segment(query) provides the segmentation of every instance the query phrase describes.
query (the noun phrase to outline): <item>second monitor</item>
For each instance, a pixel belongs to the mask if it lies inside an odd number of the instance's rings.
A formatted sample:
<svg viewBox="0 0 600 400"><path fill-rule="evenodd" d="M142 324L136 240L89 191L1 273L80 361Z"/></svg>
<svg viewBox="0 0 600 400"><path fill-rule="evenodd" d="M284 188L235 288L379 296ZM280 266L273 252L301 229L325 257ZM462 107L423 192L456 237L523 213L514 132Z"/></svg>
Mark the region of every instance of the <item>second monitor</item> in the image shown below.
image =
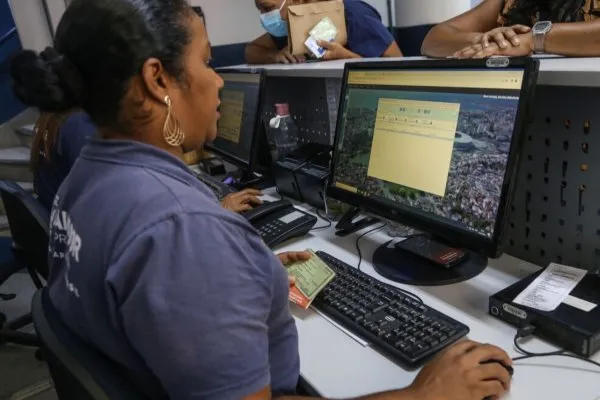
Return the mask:
<svg viewBox="0 0 600 400"><path fill-rule="evenodd" d="M421 285L452 283L475 276L487 266L487 256L495 257L500 255L503 229L525 121L525 112L536 77L537 65L535 60L496 60L465 62L445 60L439 61L347 64L343 87L330 184L328 195L387 219L407 224L427 233L394 245L384 246L375 253L374 264L379 273L396 281Z"/></svg>
<svg viewBox="0 0 600 400"><path fill-rule="evenodd" d="M206 145L207 149L214 152L239 168L240 172L235 177L239 186L245 186L253 184L258 178L254 172L260 172L260 165L266 162L260 158L267 152L266 146L262 146L265 151L261 153L261 120L260 116L262 100L263 75L259 72L244 72L223 70L218 72L224 82L224 86L220 93L220 117L217 127L217 138L211 143Z"/></svg>

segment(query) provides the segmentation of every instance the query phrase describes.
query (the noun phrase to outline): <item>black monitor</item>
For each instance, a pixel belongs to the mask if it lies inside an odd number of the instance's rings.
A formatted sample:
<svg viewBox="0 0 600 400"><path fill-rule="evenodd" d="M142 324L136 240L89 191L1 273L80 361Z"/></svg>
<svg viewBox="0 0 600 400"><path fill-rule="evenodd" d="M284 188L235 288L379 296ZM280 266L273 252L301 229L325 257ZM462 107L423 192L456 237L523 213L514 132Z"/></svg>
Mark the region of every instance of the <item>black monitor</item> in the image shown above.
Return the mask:
<svg viewBox="0 0 600 400"><path fill-rule="evenodd" d="M220 93L220 117L217 128L217 137L213 142L206 145L207 149L217 154L227 161L240 168L242 173L236 178L240 179L255 179L254 172L263 173L260 168L263 163L260 147L264 147L263 152L269 152L260 136L264 134L261 119L262 96L263 90L263 74L259 71L220 70L218 73L224 81L224 86Z"/></svg>
<svg viewBox="0 0 600 400"><path fill-rule="evenodd" d="M425 233L399 244L388 243L375 253L374 266L381 274L399 282L426 285L453 283L475 276L487 266L487 257L499 257L503 241L503 228L512 194L512 189L526 121L526 112L537 77L538 62L531 59L492 58L472 61L442 60L348 63L344 75L328 195L380 217L411 226Z"/></svg>

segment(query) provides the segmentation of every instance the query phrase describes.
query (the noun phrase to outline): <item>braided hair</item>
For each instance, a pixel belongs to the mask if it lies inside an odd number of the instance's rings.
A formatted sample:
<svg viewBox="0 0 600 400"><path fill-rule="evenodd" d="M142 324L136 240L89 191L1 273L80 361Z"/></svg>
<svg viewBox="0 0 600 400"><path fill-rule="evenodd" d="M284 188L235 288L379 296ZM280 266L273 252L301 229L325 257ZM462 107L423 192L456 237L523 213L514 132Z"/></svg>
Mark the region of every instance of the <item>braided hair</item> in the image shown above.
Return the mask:
<svg viewBox="0 0 600 400"><path fill-rule="evenodd" d="M534 20L549 20L553 22L579 22L584 20L584 7L587 0L516 0L513 6L503 15L507 25L513 25L518 24L527 25L531 25Z"/></svg>

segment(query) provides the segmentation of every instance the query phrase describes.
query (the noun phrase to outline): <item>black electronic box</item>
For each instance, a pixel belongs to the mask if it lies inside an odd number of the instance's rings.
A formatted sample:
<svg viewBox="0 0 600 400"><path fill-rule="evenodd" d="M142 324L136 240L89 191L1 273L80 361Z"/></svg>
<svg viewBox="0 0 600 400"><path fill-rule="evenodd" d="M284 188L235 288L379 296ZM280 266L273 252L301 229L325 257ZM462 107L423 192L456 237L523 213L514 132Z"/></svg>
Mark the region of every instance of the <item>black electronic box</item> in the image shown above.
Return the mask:
<svg viewBox="0 0 600 400"><path fill-rule="evenodd" d="M295 176L299 188L304 202L321 210L325 210L326 206L325 204L327 180L330 174L330 169L331 155L329 151L324 152L324 153L309 161L303 166L296 171Z"/></svg>
<svg viewBox="0 0 600 400"><path fill-rule="evenodd" d="M534 335L573 353L586 357L590 357L600 349L600 277L588 273L570 294L571 301L561 303L553 312L545 312L514 303L513 301L522 291L526 289L541 272L539 272L526 278L490 297L489 308L489 314L517 327L523 327L530 325L535 327Z"/></svg>
<svg viewBox="0 0 600 400"><path fill-rule="evenodd" d="M324 209L324 200L316 201L320 198L324 198L325 184L329 174L329 170L331 146L313 143L309 143L301 147L275 163L274 172L275 182L279 193L299 201L305 202L314 206Z"/></svg>

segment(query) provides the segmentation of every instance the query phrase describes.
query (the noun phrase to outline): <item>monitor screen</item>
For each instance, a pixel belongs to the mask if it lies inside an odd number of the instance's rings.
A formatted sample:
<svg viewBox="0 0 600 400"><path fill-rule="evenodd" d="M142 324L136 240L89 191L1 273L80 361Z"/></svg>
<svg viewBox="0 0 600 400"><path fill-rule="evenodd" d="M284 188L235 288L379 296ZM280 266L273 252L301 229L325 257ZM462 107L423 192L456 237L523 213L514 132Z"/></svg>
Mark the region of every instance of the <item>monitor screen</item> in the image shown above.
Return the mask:
<svg viewBox="0 0 600 400"><path fill-rule="evenodd" d="M386 215L395 216L400 213L455 231L460 230L490 241L495 233L509 162L524 76L524 68L489 69L483 68L461 69L452 68L418 69L374 69L349 67L342 97L341 113L337 135L331 185L335 190L348 193L357 202L368 202L380 210L389 210Z"/></svg>
<svg viewBox="0 0 600 400"><path fill-rule="evenodd" d="M224 81L224 86L220 94L220 112L221 116L218 122L217 137L214 142L206 146L211 150L215 151L232 162L249 166L251 159L253 140L256 128L260 101L261 73L244 73L222 72L220 74Z"/></svg>

